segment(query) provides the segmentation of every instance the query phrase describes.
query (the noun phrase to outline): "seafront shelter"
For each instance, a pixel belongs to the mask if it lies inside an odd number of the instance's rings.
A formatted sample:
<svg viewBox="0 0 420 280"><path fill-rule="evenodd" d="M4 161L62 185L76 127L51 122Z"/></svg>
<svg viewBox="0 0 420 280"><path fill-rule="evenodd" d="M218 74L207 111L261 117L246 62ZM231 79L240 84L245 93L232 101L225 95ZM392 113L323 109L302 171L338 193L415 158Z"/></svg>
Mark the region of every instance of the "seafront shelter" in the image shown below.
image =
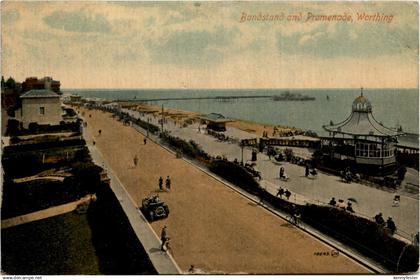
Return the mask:
<svg viewBox="0 0 420 280"><path fill-rule="evenodd" d="M342 122L335 124L331 121L330 125L324 125L323 128L329 133L329 137L323 137L322 140L323 151L328 150L330 158L363 173L370 172L383 174L394 172L396 165L395 146L398 142L398 137L404 134L403 132L386 127L376 120L372 113L372 106L368 99L363 94L363 88L360 96L356 98L353 102L350 116Z"/></svg>
<svg viewBox="0 0 420 280"><path fill-rule="evenodd" d="M207 129L210 129L216 131L226 131L226 123L228 122L232 122L233 120L226 118L222 115L217 113L212 113L208 114L200 116L200 119L207 124Z"/></svg>

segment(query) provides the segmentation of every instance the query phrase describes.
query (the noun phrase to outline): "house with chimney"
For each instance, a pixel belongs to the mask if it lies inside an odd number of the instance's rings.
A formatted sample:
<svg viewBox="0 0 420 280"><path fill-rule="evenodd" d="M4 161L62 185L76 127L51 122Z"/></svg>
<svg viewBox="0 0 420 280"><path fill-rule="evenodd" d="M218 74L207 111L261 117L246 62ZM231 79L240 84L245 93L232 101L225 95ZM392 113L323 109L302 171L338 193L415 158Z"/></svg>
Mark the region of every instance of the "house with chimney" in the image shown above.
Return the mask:
<svg viewBox="0 0 420 280"><path fill-rule="evenodd" d="M21 103L21 108L17 110L15 116L22 124L23 128L27 129L32 125L59 125L63 121L62 114L63 116L63 111L61 107L60 96L57 92L52 89L53 79L43 79L44 85L40 88L32 89L20 95Z"/></svg>

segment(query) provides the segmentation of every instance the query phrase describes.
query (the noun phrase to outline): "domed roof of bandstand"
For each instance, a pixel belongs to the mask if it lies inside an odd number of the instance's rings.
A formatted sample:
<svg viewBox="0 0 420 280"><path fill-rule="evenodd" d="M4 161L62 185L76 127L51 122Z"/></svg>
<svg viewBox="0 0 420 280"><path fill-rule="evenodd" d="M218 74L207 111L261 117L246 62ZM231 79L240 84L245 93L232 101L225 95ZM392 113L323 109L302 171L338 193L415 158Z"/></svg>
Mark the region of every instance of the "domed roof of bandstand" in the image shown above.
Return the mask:
<svg viewBox="0 0 420 280"><path fill-rule="evenodd" d="M323 128L327 131L334 134L339 134L355 136L367 136L376 138L389 137L393 137L404 134L403 133L386 127L380 123L373 117L372 110L372 106L370 102L363 94L363 87L360 95L353 102L352 107L352 111L349 117L345 120L341 122L336 124L324 125Z"/></svg>

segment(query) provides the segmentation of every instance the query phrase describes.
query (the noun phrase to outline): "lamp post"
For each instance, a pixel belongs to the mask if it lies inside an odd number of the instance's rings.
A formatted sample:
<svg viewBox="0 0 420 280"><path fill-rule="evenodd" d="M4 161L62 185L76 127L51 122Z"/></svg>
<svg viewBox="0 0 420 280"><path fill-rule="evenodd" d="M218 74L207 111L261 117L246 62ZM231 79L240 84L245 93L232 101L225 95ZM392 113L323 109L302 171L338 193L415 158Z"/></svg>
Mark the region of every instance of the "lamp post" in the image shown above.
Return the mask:
<svg viewBox="0 0 420 280"><path fill-rule="evenodd" d="M164 132L163 129L164 115L164 107L162 103L162 109L161 116L162 114L161 121L161 132L163 133Z"/></svg>
<svg viewBox="0 0 420 280"><path fill-rule="evenodd" d="M243 165L243 156L244 144L242 139L240 144L241 150L241 165Z"/></svg>

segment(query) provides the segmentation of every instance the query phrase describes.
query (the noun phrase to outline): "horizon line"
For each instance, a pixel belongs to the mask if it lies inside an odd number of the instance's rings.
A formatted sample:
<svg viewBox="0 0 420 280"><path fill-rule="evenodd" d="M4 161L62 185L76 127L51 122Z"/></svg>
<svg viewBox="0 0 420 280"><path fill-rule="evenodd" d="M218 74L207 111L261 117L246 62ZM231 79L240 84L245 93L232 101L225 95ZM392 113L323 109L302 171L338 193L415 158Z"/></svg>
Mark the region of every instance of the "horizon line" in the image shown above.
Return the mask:
<svg viewBox="0 0 420 280"><path fill-rule="evenodd" d="M91 87L93 88L87 87L85 88L63 88L60 90L323 90L346 89L361 89L362 87L328 87L324 88L320 87L309 88L290 88L286 87L282 88L99 88ZM410 90L419 90L419 87L382 87L384 88L378 87L363 87L363 91L364 90L376 90L383 89L381 90L399 89Z"/></svg>

